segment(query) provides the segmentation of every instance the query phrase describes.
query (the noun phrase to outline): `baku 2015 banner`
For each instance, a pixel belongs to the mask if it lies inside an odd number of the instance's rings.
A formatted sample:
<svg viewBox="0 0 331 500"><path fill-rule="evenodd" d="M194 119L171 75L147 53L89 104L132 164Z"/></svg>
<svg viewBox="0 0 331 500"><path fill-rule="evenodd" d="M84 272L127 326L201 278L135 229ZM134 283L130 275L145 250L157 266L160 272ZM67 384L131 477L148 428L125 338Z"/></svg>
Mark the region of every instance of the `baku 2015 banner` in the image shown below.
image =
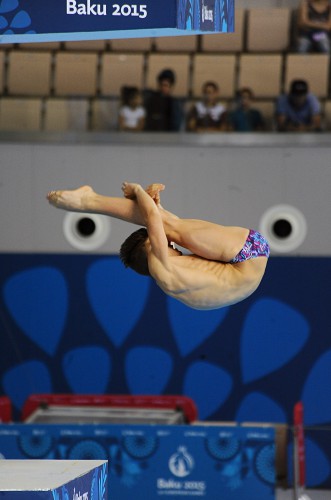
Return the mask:
<svg viewBox="0 0 331 500"><path fill-rule="evenodd" d="M204 32L234 32L234 0L98 0L1 0L0 5L0 43L17 43L47 41L60 41L86 39L119 38L149 36L176 35Z"/></svg>

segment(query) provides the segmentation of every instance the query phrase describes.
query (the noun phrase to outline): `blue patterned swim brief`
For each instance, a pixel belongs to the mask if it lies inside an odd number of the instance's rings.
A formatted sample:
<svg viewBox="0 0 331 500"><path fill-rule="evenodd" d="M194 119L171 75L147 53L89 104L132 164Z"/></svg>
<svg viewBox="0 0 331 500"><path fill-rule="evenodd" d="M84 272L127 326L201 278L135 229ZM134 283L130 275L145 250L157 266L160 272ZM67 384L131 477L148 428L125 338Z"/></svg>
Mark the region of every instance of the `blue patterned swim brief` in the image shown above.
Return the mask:
<svg viewBox="0 0 331 500"><path fill-rule="evenodd" d="M250 230L244 246L241 250L229 263L233 263L242 262L254 258L258 257L263 256L268 258L270 254L270 250L269 245L267 241L258 231Z"/></svg>

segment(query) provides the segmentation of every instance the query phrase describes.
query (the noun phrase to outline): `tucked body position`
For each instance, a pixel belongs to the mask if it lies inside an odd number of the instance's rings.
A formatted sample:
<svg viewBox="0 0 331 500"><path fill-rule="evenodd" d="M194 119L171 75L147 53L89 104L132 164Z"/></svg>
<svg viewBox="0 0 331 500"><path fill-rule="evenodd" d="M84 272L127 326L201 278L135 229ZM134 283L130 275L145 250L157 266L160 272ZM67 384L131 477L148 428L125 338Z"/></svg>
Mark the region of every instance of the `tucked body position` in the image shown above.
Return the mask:
<svg viewBox="0 0 331 500"><path fill-rule="evenodd" d="M264 275L270 251L268 243L261 234L253 230L235 226L225 226L202 220L180 218L163 208L160 202L160 193L164 188L163 184L152 184L145 190L139 184L124 182L122 186L124 198L109 197L98 194L88 185L74 190L51 191L47 196L50 203L56 207L71 211L103 214L142 226L125 240L120 249L120 256L124 265L143 275L151 276L162 290L168 295L195 309L207 310L220 308L240 302L252 294L258 287ZM176 246L186 249L191 253L181 252Z"/></svg>

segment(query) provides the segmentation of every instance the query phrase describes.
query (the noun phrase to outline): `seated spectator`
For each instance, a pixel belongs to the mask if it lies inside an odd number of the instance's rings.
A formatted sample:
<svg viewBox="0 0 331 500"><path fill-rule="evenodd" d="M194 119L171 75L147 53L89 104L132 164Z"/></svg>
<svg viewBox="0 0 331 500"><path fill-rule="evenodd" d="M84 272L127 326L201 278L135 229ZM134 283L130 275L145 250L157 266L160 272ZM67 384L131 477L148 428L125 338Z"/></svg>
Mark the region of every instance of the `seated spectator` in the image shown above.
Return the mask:
<svg viewBox="0 0 331 500"><path fill-rule="evenodd" d="M331 14L331 8L329 0L302 0L299 7L297 25L298 30L297 43L297 51L300 53L306 53L312 50L323 53L330 53L330 44Z"/></svg>
<svg viewBox="0 0 331 500"><path fill-rule="evenodd" d="M321 131L321 108L320 103L315 95L309 92L308 83L304 80L293 80L290 87L290 91L288 95L282 95L278 98L276 106L276 118L278 131L291 131L300 132Z"/></svg>
<svg viewBox="0 0 331 500"><path fill-rule="evenodd" d="M187 119L187 130L195 132L210 132L226 130L226 110L224 105L219 102L219 87L214 81L206 81L202 87L202 100L195 103L188 112Z"/></svg>
<svg viewBox="0 0 331 500"><path fill-rule="evenodd" d="M145 130L150 131L179 131L181 127L183 119L183 112L179 100L171 95L175 84L175 73L170 69L165 69L157 76L158 87L158 91L147 91L145 99L146 119Z"/></svg>
<svg viewBox="0 0 331 500"><path fill-rule="evenodd" d="M119 112L119 131L140 131L144 129L146 112L142 104L141 96L139 91L137 87L123 87L121 90L122 103Z"/></svg>
<svg viewBox="0 0 331 500"><path fill-rule="evenodd" d="M253 92L249 87L245 87L239 90L236 108L228 114L228 129L232 131L245 132L261 131L265 129L265 125L264 120L260 111L252 107L254 98Z"/></svg>

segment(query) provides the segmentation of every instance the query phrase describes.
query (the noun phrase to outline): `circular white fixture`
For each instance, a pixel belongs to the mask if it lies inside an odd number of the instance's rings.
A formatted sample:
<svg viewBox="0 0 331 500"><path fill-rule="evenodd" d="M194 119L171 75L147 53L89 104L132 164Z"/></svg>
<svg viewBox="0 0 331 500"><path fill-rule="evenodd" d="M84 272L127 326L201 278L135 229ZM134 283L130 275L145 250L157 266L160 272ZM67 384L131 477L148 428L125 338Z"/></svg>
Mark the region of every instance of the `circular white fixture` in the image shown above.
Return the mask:
<svg viewBox="0 0 331 500"><path fill-rule="evenodd" d="M270 245L271 250L281 253L285 253L290 252L298 248L304 242L307 232L307 227L306 220L301 211L291 205L281 204L269 208L263 215L260 221L260 231L267 239Z"/></svg>
<svg viewBox="0 0 331 500"><path fill-rule="evenodd" d="M104 215L83 213L76 213L70 212L65 215L63 222L63 231L66 239L72 247L79 250L86 251L95 250L99 248L105 243L109 236L111 231L111 225L110 218Z"/></svg>

